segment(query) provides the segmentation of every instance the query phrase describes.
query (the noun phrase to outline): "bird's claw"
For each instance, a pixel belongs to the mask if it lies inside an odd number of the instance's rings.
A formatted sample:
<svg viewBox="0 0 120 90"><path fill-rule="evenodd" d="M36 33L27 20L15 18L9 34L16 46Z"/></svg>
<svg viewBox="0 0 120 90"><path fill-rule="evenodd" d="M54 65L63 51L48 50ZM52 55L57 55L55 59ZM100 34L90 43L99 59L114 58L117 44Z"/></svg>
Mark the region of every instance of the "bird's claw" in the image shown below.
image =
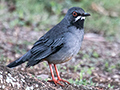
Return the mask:
<svg viewBox="0 0 120 90"><path fill-rule="evenodd" d="M69 82L60 78L61 79L56 80L59 81L65 82L69 84L71 84Z"/></svg>
<svg viewBox="0 0 120 90"><path fill-rule="evenodd" d="M53 80L48 80L48 82L54 82L56 86L58 84L62 86L63 87L65 86L63 85L60 83L58 82L60 81L65 82L69 84L71 84L67 81L62 79L55 80L57 79L51 79Z"/></svg>
<svg viewBox="0 0 120 90"><path fill-rule="evenodd" d="M52 80L48 80L48 82L54 82L56 86L58 84L62 86L63 87L65 86L60 83L59 84L59 80L53 79Z"/></svg>

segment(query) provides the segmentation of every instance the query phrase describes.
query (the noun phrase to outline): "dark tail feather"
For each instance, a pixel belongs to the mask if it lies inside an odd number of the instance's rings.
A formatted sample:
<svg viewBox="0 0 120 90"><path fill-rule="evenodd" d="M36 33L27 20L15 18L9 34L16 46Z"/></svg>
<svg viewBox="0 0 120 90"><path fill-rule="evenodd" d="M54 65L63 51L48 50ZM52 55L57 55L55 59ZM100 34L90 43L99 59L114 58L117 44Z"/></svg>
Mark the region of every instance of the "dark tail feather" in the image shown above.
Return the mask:
<svg viewBox="0 0 120 90"><path fill-rule="evenodd" d="M29 59L31 55L30 51L27 52L27 53L18 59L7 65L7 67L11 68L14 67L15 67L29 60Z"/></svg>

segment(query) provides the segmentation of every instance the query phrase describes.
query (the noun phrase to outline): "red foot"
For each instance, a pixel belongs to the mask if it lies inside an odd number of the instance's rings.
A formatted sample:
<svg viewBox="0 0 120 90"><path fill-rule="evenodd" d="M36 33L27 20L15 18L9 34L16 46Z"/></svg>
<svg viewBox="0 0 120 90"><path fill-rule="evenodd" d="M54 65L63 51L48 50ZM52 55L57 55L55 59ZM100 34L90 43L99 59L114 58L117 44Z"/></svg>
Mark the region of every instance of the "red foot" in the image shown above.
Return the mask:
<svg viewBox="0 0 120 90"><path fill-rule="evenodd" d="M51 79L53 80L48 80L48 82L54 82L56 86L58 84L62 86L63 87L65 86L63 85L60 83L58 82L60 81L65 82L69 84L71 84L67 81L62 79L57 80L55 79Z"/></svg>
<svg viewBox="0 0 120 90"><path fill-rule="evenodd" d="M69 84L71 84L69 82L60 78L61 79L56 80L59 81L65 82Z"/></svg>
<svg viewBox="0 0 120 90"><path fill-rule="evenodd" d="M48 82L54 82L56 86L58 84L62 86L63 87L65 86L60 83L59 84L59 80L53 79L52 80L48 80Z"/></svg>
<svg viewBox="0 0 120 90"><path fill-rule="evenodd" d="M56 86L58 84L64 87L65 86L58 82L60 81L65 82L69 84L71 84L69 82L60 78L59 73L55 64L54 65L57 76L58 80L55 79L54 76L51 64L49 64L50 69L52 78L52 80L48 80L48 82L54 82Z"/></svg>

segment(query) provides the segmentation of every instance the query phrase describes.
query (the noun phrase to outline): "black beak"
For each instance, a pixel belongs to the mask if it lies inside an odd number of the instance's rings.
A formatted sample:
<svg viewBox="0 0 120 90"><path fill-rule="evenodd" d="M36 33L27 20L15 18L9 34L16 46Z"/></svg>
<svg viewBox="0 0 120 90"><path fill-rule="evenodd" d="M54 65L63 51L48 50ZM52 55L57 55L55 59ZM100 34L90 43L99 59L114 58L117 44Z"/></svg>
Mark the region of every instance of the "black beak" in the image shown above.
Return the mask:
<svg viewBox="0 0 120 90"><path fill-rule="evenodd" d="M84 17L89 16L91 15L88 13L84 13L80 16L86 16Z"/></svg>

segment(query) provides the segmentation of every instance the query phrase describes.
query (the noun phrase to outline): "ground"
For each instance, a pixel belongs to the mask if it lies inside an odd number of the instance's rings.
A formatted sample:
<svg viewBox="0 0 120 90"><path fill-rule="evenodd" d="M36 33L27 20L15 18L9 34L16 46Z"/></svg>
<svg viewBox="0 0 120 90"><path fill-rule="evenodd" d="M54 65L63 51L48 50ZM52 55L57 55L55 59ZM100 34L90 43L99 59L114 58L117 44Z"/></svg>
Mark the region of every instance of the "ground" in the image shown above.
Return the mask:
<svg viewBox="0 0 120 90"><path fill-rule="evenodd" d="M60 72L61 77L67 80L72 84L70 85L65 85L65 87L70 88L73 90L76 89L76 90L81 87L82 88L86 90L90 89L91 88L105 90L111 90L109 89L119 90L120 88L120 63L119 61L120 57L120 53L119 49L120 47L119 42L109 42L105 40L105 38L99 36L99 35L91 33L86 33L84 39L80 52L76 55L76 57L69 61L60 65L59 64L57 65L58 69ZM64 88L63 88L58 85L57 87L53 84L46 82L47 80L51 79L51 77L49 69L47 62L43 62L33 67L29 68L25 68L26 63L23 64L13 69L9 69L4 66L8 64L16 59L21 56L27 51L31 48L32 44L31 43L38 39L41 36L46 32L40 31L41 32L32 31L28 29L28 31L22 31L26 28L22 28L14 31L17 35L18 36L10 35L13 34L13 31L9 31L5 33L6 32L1 31L2 34L1 34L0 38L4 37L4 35L8 37L3 38L0 43L1 43L0 49L1 57L1 63L4 65L0 65L2 69L1 71L3 75L3 77L6 77L5 71L9 77L10 73L13 77L16 76L15 79L18 77L22 78L25 80L24 84L27 89L28 82L29 84L34 86L37 82L40 86L42 82L45 89L45 87L49 88L45 85L47 85L52 89L57 88L66 89ZM31 34L32 32L32 37L28 38ZM24 77L28 77L28 79L23 78ZM19 78L16 80L20 80ZM17 41L17 42L14 41L18 40ZM4 67L5 69L2 68ZM22 76L19 75L21 74ZM31 77L28 76L30 75Z"/></svg>

